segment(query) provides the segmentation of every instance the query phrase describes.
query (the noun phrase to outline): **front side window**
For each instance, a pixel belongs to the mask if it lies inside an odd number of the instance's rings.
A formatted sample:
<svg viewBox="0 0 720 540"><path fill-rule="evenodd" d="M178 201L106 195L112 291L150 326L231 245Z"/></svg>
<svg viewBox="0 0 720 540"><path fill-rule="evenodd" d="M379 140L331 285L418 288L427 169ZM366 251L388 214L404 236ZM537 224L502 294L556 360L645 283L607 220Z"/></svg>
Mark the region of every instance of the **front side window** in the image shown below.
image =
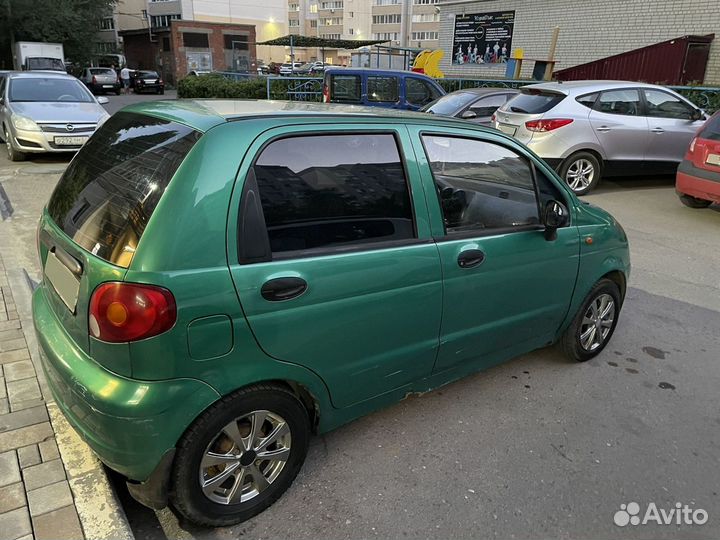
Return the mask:
<svg viewBox="0 0 720 540"><path fill-rule="evenodd" d="M377 102L397 102L399 98L398 79L397 77L391 77L369 76L367 79L367 91L368 101Z"/></svg>
<svg viewBox="0 0 720 540"><path fill-rule="evenodd" d="M634 89L621 89L602 92L595 106L596 110L605 113L632 116L636 116L640 114L640 98L638 90Z"/></svg>
<svg viewBox="0 0 720 540"><path fill-rule="evenodd" d="M651 89L645 89L644 92L646 98L647 108L647 116L652 117L690 120L695 109L677 97L663 91Z"/></svg>
<svg viewBox="0 0 720 540"><path fill-rule="evenodd" d="M532 168L526 158L502 146L480 140L432 135L425 135L423 142L433 175L447 233L451 235L470 231L500 229L540 224L537 196L534 187Z"/></svg>
<svg viewBox="0 0 720 540"><path fill-rule="evenodd" d="M371 244L385 241L410 239L415 237L409 189L395 138L390 134L345 134L295 137L274 141L264 149L256 161L254 169L271 248L273 254L313 249Z"/></svg>
<svg viewBox="0 0 720 540"><path fill-rule="evenodd" d="M431 102L440 97L440 92L426 81L414 77L406 78L406 98L408 103L418 106L422 106Z"/></svg>
<svg viewBox="0 0 720 540"><path fill-rule="evenodd" d="M332 102L345 103L358 103L362 100L361 81L360 76L354 75L333 75L331 78L331 86L330 93Z"/></svg>

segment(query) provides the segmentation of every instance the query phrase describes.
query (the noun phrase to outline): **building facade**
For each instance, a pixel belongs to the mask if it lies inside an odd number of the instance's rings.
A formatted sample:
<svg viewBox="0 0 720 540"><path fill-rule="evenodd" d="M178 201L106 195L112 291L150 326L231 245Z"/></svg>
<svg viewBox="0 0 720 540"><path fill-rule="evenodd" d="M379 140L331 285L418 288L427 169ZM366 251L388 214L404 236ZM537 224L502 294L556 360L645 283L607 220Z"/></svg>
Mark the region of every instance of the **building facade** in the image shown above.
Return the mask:
<svg viewBox="0 0 720 540"><path fill-rule="evenodd" d="M388 39L392 45L407 48L434 49L438 47L439 22L440 14L437 6L438 0L369 0L371 4L372 18L372 39Z"/></svg>
<svg viewBox="0 0 720 540"><path fill-rule="evenodd" d="M602 0L587 2L563 0L492 0L486 1L440 0L439 46L445 53L440 66L447 77L489 78L504 78L506 66L502 63L457 62L458 45L455 41L456 19L470 15L514 12L511 46L507 56L520 47L526 59L547 59L554 27L559 27L559 37L555 55L556 69L563 69L686 35L693 35L720 33L720 11L716 0L656 0L652 1ZM704 81L705 85L720 85L720 34L712 43ZM523 65L522 77L530 77L533 63L526 60Z"/></svg>
<svg viewBox="0 0 720 540"><path fill-rule="evenodd" d="M147 28L148 23L146 14L147 0L117 0L112 13L101 20L94 46L94 52L99 54L118 53L122 51L122 39L119 33L122 30L143 28Z"/></svg>

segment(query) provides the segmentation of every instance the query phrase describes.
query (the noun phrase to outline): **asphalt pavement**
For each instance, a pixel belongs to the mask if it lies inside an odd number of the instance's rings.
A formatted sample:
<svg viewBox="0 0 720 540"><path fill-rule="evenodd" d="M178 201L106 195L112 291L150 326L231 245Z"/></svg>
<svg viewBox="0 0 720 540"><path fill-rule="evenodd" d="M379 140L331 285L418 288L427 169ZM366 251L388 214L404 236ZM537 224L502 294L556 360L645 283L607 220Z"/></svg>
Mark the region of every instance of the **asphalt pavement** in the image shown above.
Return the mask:
<svg viewBox="0 0 720 540"><path fill-rule="evenodd" d="M137 538L290 538L294 539L417 538L713 538L720 538L720 363L717 358L720 342L720 207L693 211L681 205L674 192L673 178L607 180L587 199L615 214L630 238L633 268L625 303L614 338L602 354L584 365L567 361L556 348L543 349L419 397L412 397L313 440L306 464L291 489L275 505L249 522L231 528L206 530L183 523L169 510L155 513L135 503L121 490L120 495ZM34 235L37 217L69 159L48 156L12 164L0 156L0 182L13 210L2 231L12 236L13 260L36 281L39 277ZM651 502L667 513L678 503L707 512L706 524L615 524L614 517L636 508L631 503L638 503L641 519ZM133 100L133 96L111 96L109 111Z"/></svg>

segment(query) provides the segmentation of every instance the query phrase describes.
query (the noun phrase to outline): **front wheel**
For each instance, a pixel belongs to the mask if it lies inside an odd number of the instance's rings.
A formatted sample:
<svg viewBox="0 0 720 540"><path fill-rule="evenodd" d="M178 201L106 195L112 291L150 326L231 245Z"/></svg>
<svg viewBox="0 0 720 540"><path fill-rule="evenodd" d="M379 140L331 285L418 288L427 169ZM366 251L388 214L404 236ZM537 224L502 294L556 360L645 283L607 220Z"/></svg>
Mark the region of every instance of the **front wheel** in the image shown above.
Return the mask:
<svg viewBox="0 0 720 540"><path fill-rule="evenodd" d="M12 137L6 129L4 135L5 140L8 159L13 162L18 162L26 160L26 154L16 149L12 143Z"/></svg>
<svg viewBox="0 0 720 540"><path fill-rule="evenodd" d="M310 434L310 424L306 408L289 390L277 386L259 385L244 389L224 398L207 410L188 430L179 443L171 480L170 499L174 507L185 517L196 524L208 526L226 526L242 522L256 515L274 503L289 487L298 473L306 457Z"/></svg>
<svg viewBox="0 0 720 540"><path fill-rule="evenodd" d="M560 177L566 182L576 195L583 195L589 192L596 187L600 179L601 170L601 166L600 162L596 156L589 152L577 152L564 160L560 168L559 173Z"/></svg>
<svg viewBox="0 0 720 540"><path fill-rule="evenodd" d="M614 282L608 279L601 279L590 292L579 309L573 321L562 336L560 343L566 355L570 358L581 362L589 360L599 354L610 340L617 324L621 306L621 300L619 288Z"/></svg>
<svg viewBox="0 0 720 540"><path fill-rule="evenodd" d="M680 201L687 207L695 209L699 209L706 208L712 204L712 201L707 200L698 198L688 195L681 194L683 195L679 195Z"/></svg>

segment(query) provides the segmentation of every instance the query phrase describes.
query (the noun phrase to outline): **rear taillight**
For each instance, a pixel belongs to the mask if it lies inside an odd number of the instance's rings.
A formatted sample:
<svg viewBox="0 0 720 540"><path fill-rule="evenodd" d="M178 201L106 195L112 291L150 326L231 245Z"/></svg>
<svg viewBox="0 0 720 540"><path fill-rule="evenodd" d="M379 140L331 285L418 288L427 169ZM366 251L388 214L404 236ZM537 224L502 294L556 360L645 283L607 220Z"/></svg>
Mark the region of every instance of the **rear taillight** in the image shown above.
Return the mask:
<svg viewBox="0 0 720 540"><path fill-rule="evenodd" d="M92 79L92 84L97 84L97 81L95 76L93 76Z"/></svg>
<svg viewBox="0 0 720 540"><path fill-rule="evenodd" d="M497 114L493 113L490 119L491 123L494 123L496 120L496 115Z"/></svg>
<svg viewBox="0 0 720 540"><path fill-rule="evenodd" d="M89 331L92 336L102 341L114 343L130 342L155 336L170 329L175 323L177 315L175 299L169 290L154 286L120 282L108 282L98 286L93 293L89 309Z"/></svg>
<svg viewBox="0 0 720 540"><path fill-rule="evenodd" d="M567 125L573 122L573 119L542 119L538 120L527 121L525 124L527 130L535 132L548 132Z"/></svg>
<svg viewBox="0 0 720 540"><path fill-rule="evenodd" d="M163 80L162 79L158 79L157 83L159 84L163 84Z"/></svg>
<svg viewBox="0 0 720 540"><path fill-rule="evenodd" d="M695 148L696 140L697 142L697 137L694 137L691 142L689 148L689 153L693 153Z"/></svg>
<svg viewBox="0 0 720 540"><path fill-rule="evenodd" d="M323 98L323 102L325 103L329 103L330 101L329 88L327 84L323 84L323 92L322 90Z"/></svg>

